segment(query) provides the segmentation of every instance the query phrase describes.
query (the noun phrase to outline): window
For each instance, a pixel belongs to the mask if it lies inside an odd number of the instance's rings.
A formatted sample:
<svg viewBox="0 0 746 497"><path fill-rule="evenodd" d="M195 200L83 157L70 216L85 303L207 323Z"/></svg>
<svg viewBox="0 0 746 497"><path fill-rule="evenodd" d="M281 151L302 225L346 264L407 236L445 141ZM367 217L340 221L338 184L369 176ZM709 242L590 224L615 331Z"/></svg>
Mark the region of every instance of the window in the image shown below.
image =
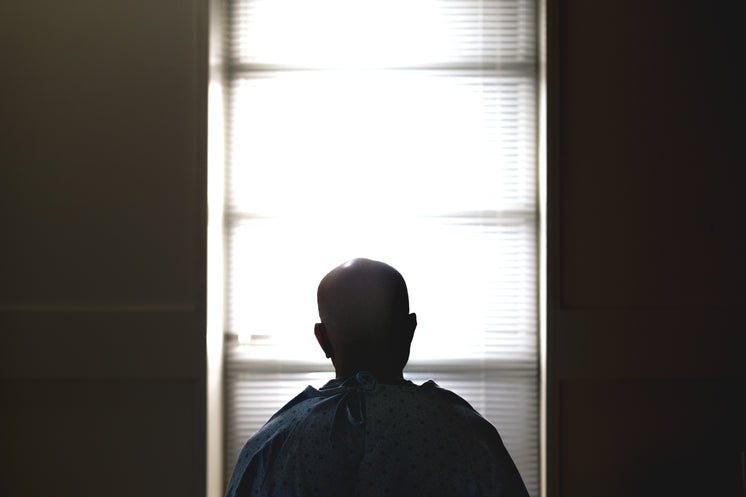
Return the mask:
<svg viewBox="0 0 746 497"><path fill-rule="evenodd" d="M226 239L225 458L226 478L244 441L282 405L309 384L319 387L332 377L332 369L313 337L313 324L318 321L315 299L316 285L329 270L352 257L366 257L385 261L400 270L409 285L411 308L419 322L405 376L418 383L430 378L461 395L497 426L532 495L539 495L536 155L537 59L535 2L521 0L225 0L226 193L224 226Z"/></svg>

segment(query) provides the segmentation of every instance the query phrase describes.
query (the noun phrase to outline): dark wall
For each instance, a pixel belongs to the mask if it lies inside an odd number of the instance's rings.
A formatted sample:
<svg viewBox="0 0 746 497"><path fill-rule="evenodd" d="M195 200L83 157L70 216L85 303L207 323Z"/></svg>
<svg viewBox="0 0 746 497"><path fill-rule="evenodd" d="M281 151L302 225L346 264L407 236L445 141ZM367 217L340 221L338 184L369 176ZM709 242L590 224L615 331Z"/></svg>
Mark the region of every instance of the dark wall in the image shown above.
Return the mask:
<svg viewBox="0 0 746 497"><path fill-rule="evenodd" d="M740 26L746 12L743 2L615 0L548 0L549 114L548 182L549 189L548 430L550 496L743 495L739 456L746 447L746 236L745 182L746 78L741 66L745 45Z"/></svg>
<svg viewBox="0 0 746 497"><path fill-rule="evenodd" d="M0 338L0 496L83 495L205 495L205 201L207 57L207 4L204 0L141 2L125 0L35 0L0 3Z"/></svg>
<svg viewBox="0 0 746 497"><path fill-rule="evenodd" d="M0 217L0 441L0 495L202 495L204 491L205 371L204 359L206 2L175 0L155 2L34 1L0 3ZM745 447L746 320L744 308L744 152L739 142L745 126L740 25L745 9L737 2L549 0L549 381L549 495L739 495L738 455Z"/></svg>

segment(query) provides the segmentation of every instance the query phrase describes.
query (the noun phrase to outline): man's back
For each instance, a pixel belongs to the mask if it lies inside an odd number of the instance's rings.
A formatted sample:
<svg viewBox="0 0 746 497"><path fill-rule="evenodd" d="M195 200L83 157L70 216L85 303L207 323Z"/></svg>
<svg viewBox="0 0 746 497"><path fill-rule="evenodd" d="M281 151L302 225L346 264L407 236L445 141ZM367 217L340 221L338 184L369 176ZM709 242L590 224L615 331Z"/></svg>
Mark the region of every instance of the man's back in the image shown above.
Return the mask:
<svg viewBox="0 0 746 497"><path fill-rule="evenodd" d="M344 381L333 380L319 390L309 387L284 407L246 443L236 463L226 496L361 496L528 496L523 483L495 428L458 396L430 382L417 386L407 380L395 385L379 384L370 373L362 372Z"/></svg>

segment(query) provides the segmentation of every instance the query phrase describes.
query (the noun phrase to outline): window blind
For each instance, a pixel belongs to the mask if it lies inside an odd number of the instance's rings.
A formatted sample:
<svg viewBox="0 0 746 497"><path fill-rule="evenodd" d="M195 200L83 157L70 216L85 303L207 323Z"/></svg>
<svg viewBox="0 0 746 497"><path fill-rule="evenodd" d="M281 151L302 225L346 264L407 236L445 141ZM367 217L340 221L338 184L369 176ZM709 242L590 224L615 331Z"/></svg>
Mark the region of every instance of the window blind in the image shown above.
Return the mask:
<svg viewBox="0 0 746 497"><path fill-rule="evenodd" d="M497 426L532 495L539 492L536 156L536 15L534 2L522 0L227 0L225 38L227 159L225 222L227 249L227 293L225 365L225 445L226 478L244 441L287 401L309 384L319 387L334 375L312 333L318 319L315 297L317 283L333 267L353 257L366 257L390 263L402 273L409 287L411 308L419 322L405 376L418 383L431 379L461 395Z"/></svg>

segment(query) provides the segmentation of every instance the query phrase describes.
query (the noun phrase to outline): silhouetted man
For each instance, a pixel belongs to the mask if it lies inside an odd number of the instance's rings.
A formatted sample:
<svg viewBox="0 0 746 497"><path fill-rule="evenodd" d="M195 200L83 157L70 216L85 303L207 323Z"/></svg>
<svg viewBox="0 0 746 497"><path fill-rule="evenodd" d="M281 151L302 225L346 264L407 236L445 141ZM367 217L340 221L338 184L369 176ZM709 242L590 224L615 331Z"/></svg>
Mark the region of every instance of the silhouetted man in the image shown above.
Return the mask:
<svg viewBox="0 0 746 497"><path fill-rule="evenodd" d="M321 323L315 324L315 335L321 347L334 364L337 377L318 390L310 386L279 411L247 441L238 458L225 497L272 496L346 496L486 496L527 497L526 489L495 428L457 395L429 381L420 386L403 379L402 371L408 360L410 345L416 325L416 315L409 313L408 292L402 276L391 266L366 259L354 259L332 270L320 283L317 296Z"/></svg>

